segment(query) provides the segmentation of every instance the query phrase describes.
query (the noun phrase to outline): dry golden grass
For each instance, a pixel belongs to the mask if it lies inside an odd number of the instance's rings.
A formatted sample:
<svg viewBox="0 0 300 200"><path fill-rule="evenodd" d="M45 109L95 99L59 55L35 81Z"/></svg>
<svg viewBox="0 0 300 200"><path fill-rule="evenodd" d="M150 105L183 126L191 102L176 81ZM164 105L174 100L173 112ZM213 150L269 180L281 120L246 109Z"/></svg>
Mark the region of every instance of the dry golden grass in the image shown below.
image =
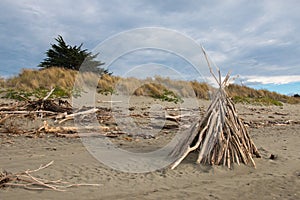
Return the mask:
<svg viewBox="0 0 300 200"><path fill-rule="evenodd" d="M69 89L73 87L74 83L75 77L78 72L72 70L68 70L61 68L57 68L54 67L46 69L40 70L27 69L23 69L21 73L17 76L9 79L6 82L6 87L13 88L21 90L30 91L37 89L49 89L53 87L58 87L65 88Z"/></svg>
<svg viewBox="0 0 300 200"><path fill-rule="evenodd" d="M213 88L205 83L200 83L196 81L191 81L173 80L169 78L158 77L143 79L143 80L131 77L129 78L123 78L115 76L104 75L99 79L99 75L87 72L82 74L80 80L93 85L97 84L97 91L101 93L120 93L130 95L144 96L161 97L166 93L173 93L180 98L191 97L195 97L205 99L209 99L209 91L213 91ZM58 87L66 91L72 91L78 71L64 69L62 68L54 67L42 70L24 69L18 76L7 79L0 78L0 84L1 88L7 88L25 91L33 91L43 89L49 89L53 87ZM257 90L244 86L232 84L228 86L227 91L230 96L240 100L245 100L245 98L265 98L288 103L300 103L300 99L283 95L265 90ZM79 80L78 84L80 87L81 83Z"/></svg>
<svg viewBox="0 0 300 200"><path fill-rule="evenodd" d="M284 95L276 93L277 92L271 92L267 90L263 89L257 90L246 86L242 86L234 84L230 84L227 89L228 95L232 97L251 98L261 99L266 98L270 100L274 100L286 103L292 103L290 104L300 103L300 99L297 99L297 98Z"/></svg>
<svg viewBox="0 0 300 200"><path fill-rule="evenodd" d="M0 77L0 86L1 88L5 87L6 83L4 78Z"/></svg>
<svg viewBox="0 0 300 200"><path fill-rule="evenodd" d="M191 81L192 87L195 93L196 97L206 99L210 98L209 97L209 91L213 88L211 88L205 83L200 83L196 81Z"/></svg>

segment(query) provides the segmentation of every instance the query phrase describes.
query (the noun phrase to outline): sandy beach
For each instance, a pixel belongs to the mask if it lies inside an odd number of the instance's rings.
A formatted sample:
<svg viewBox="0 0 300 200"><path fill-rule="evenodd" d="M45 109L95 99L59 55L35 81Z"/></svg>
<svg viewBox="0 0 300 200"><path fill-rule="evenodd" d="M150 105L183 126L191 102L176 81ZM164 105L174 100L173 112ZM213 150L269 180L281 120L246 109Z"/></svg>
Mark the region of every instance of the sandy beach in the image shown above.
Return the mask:
<svg viewBox="0 0 300 200"><path fill-rule="evenodd" d="M80 138L66 138L56 137L50 134L35 138L19 135L9 135L5 133L0 133L1 142L0 151L0 169L12 172L23 171L27 169L34 169L53 160L53 165L36 173L36 176L50 180L62 179L71 183L97 183L102 185L95 187L87 186L68 188L66 192L48 191L33 191L20 188L0 188L0 199L6 200L23 199L64 199L68 200L81 199L206 199L300 199L300 147L299 142L300 116L300 105L266 106L244 105L238 103L236 107L239 115L244 121L254 142L260 151L262 158L255 158L257 169L243 165L235 165L231 171L227 167L195 165L193 155L189 155L175 170L167 169L144 173L128 173L115 170L101 163L90 154L82 142ZM169 129L150 138L122 136L111 138L112 142L125 149L142 152L161 147L169 141L172 136ZM133 114L139 114L156 108L151 105L161 104L165 108L173 108L177 106L171 103L163 103L157 99L153 104L153 98L135 97L131 102L130 106ZM209 105L209 101L201 101L199 106L201 113ZM96 106L108 106L102 101ZM270 159L271 154L275 155L275 159Z"/></svg>

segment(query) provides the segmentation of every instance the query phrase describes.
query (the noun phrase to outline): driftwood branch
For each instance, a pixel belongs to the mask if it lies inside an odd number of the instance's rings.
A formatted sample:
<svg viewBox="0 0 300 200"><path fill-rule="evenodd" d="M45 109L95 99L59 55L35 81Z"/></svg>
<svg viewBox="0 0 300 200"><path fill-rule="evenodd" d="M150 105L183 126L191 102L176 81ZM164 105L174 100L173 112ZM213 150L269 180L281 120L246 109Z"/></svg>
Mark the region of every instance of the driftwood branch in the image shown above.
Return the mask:
<svg viewBox="0 0 300 200"><path fill-rule="evenodd" d="M66 189L71 187L86 186L100 186L100 184L85 184L87 183L79 184L71 184L71 183L60 180L48 180L36 177L32 175L34 173L44 169L50 166L55 162L52 161L45 165L41 165L39 168L32 170L28 170L21 172L15 173L15 174L7 172L6 171L0 172L0 188L5 187L19 187L30 190L45 190L62 191L66 191Z"/></svg>
<svg viewBox="0 0 300 200"><path fill-rule="evenodd" d="M45 101L50 97L53 92L54 92L55 88L52 88L48 94L43 98L43 101Z"/></svg>
<svg viewBox="0 0 300 200"><path fill-rule="evenodd" d="M209 68L210 72L211 73L213 77L220 86L221 82L221 81L218 80L218 79L213 72L213 70L211 64L210 65L209 59L205 50L203 46L201 46L203 54L204 54L205 58Z"/></svg>
<svg viewBox="0 0 300 200"><path fill-rule="evenodd" d="M99 100L96 102L101 103L122 103L122 101L109 101Z"/></svg>
<svg viewBox="0 0 300 200"><path fill-rule="evenodd" d="M60 137L74 138L85 137L101 136L110 137L115 137L121 134L125 134L125 132L120 130L119 129L118 127L98 126L84 126L80 127L74 126L65 126L51 127L46 120L44 123L38 130L38 132L42 132L46 133L53 134Z"/></svg>
<svg viewBox="0 0 300 200"><path fill-rule="evenodd" d="M29 114L35 114L33 113L37 114L41 113L55 115L53 114L58 114L55 112L42 110L32 111L21 110L17 110L15 111L1 111L2 114L26 114L24 115Z"/></svg>
<svg viewBox="0 0 300 200"><path fill-rule="evenodd" d="M71 120L78 116L82 115L93 114L91 113L95 113L100 109L94 108L91 109L75 113L69 114L65 114L67 113L57 115L56 119L60 119L63 118L62 120L58 122L60 124L66 121Z"/></svg>

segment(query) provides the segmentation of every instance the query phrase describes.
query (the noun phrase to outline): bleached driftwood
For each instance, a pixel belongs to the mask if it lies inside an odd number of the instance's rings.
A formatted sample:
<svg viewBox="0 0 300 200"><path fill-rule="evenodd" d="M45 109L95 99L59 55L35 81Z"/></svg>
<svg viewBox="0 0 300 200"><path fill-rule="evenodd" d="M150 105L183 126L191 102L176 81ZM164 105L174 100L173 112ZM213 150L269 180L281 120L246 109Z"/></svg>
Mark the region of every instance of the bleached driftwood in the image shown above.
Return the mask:
<svg viewBox="0 0 300 200"><path fill-rule="evenodd" d="M58 122L60 124L66 121L74 119L76 116L85 115L93 113L95 113L100 109L94 108L91 109L75 113L69 114L65 113L57 115L56 119L62 119L62 120Z"/></svg>
<svg viewBox="0 0 300 200"><path fill-rule="evenodd" d="M53 92L54 92L55 88L52 88L48 94L43 98L43 101L45 101L50 97Z"/></svg>
<svg viewBox="0 0 300 200"><path fill-rule="evenodd" d="M122 103L122 101L107 101L99 100L96 102L101 103Z"/></svg>
<svg viewBox="0 0 300 200"><path fill-rule="evenodd" d="M73 126L63 126L53 127L49 126L48 122L46 121L45 120L43 126L39 128L39 132L44 130L45 132L50 133L65 133L69 132L71 133L78 132L81 130L79 129L92 130L97 130L106 132L107 131L111 130L111 128L106 126L96 126L98 127L90 126L81 127ZM115 127L114 130L116 129Z"/></svg>
<svg viewBox="0 0 300 200"><path fill-rule="evenodd" d="M36 114L38 113L51 114L53 115L58 113L55 112L42 110L32 111L21 110L17 110L15 111L1 111L1 114L26 114L24 115L28 114L32 114L36 113Z"/></svg>
<svg viewBox="0 0 300 200"><path fill-rule="evenodd" d="M62 191L66 191L66 189L71 187L86 186L100 186L100 184L89 184L85 183L77 184L71 184L71 183L60 180L48 180L40 178L38 178L32 175L35 172L37 172L46 168L53 164L53 161L52 161L45 165L41 165L39 168L32 170L27 170L23 172L15 173L16 174L5 172L7 171L1 172L0 173L0 188L3 187L19 187L30 190L47 190Z"/></svg>
<svg viewBox="0 0 300 200"><path fill-rule="evenodd" d="M166 121L167 120L178 122L183 118L185 117L189 117L191 115L189 114L184 114L180 115L176 115L174 116L168 115L164 116L166 117Z"/></svg>
<svg viewBox="0 0 300 200"><path fill-rule="evenodd" d="M60 137L74 138L85 137L101 136L110 137L115 137L121 134L126 134L125 132L121 130L120 131L118 127L98 126L85 126L81 127L71 126L66 126L52 127L46 122L48 121L44 121L43 126L42 126L38 129L38 133L48 133L53 134Z"/></svg>
<svg viewBox="0 0 300 200"><path fill-rule="evenodd" d="M180 142L170 154L176 161L170 166L173 169L180 164L183 159L192 151L199 150L198 157L196 161L198 163L202 163L214 165L225 165L231 168L232 163L237 163L251 164L256 167L253 158L253 154L260 158L260 155L258 151L242 121L237 114L233 103L228 96L225 90L225 88L229 80L229 73L222 82L221 78L221 74L218 68L219 78L214 74L204 48L203 52L207 61L210 72L219 85L219 88L215 94L213 99L203 118L193 126L189 133L188 131Z"/></svg>

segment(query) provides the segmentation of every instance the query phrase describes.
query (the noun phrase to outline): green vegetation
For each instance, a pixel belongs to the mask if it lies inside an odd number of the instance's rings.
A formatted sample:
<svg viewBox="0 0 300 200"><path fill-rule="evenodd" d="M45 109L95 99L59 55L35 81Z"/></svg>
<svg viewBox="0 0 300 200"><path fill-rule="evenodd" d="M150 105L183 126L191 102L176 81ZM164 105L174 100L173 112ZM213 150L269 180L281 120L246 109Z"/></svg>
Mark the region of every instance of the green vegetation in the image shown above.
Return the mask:
<svg viewBox="0 0 300 200"><path fill-rule="evenodd" d="M248 97L234 96L233 99L234 103L252 104L255 105L264 105L271 106L269 105L282 106L283 104L281 102L274 99L272 99L268 97L256 97L252 98Z"/></svg>
<svg viewBox="0 0 300 200"><path fill-rule="evenodd" d="M21 101L24 100L28 100L32 95L32 93L30 92L18 91L11 89L8 90L3 93L5 94L2 98L14 99L17 100Z"/></svg>
<svg viewBox="0 0 300 200"><path fill-rule="evenodd" d="M110 87L106 88L102 88L97 91L98 93L106 95L110 95L115 94L115 92L114 88Z"/></svg>
<svg viewBox="0 0 300 200"><path fill-rule="evenodd" d="M183 103L183 99L181 97L177 95L172 91L166 89L165 88L162 94L163 95L155 95L152 97L159 99L163 101L173 102L177 104L178 103Z"/></svg>
<svg viewBox="0 0 300 200"><path fill-rule="evenodd" d="M3 98L13 99L21 101L24 100L29 100L33 98L42 98L46 96L50 90L44 89L36 89L32 91L26 91L20 90L8 89L7 91L3 92L4 94ZM65 98L70 97L70 92L59 87L56 87L52 94L51 94L49 98Z"/></svg>
<svg viewBox="0 0 300 200"><path fill-rule="evenodd" d="M98 56L98 54L92 55L92 53L87 51L87 49L81 50L83 43L78 46L73 46L67 45L63 38L60 35L55 39L58 44L51 44L51 48L50 49L46 51L47 58L44 59L39 65L39 67L46 68L55 67L59 67L67 69L78 70L79 70L81 66L84 66L84 71L87 71L94 72L100 75L104 74L108 74L108 70L101 68L97 68L105 63L100 62L94 59Z"/></svg>

